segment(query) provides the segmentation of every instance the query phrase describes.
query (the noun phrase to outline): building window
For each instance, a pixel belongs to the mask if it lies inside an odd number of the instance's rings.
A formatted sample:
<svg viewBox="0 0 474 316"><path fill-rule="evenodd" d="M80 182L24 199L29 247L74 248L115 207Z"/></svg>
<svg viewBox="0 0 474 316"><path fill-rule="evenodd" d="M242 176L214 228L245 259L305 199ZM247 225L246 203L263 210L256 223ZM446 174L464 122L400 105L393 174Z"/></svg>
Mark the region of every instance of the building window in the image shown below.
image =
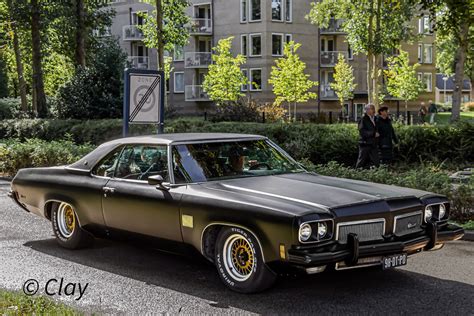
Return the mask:
<svg viewBox="0 0 474 316"><path fill-rule="evenodd" d="M425 85L425 87L427 92L431 92L432 90L432 73L423 73L423 81Z"/></svg>
<svg viewBox="0 0 474 316"><path fill-rule="evenodd" d="M261 0L250 0L250 21L260 21L261 19Z"/></svg>
<svg viewBox="0 0 474 316"><path fill-rule="evenodd" d="M433 48L431 44L424 44L423 64L424 63L431 64L432 62L432 56Z"/></svg>
<svg viewBox="0 0 474 316"><path fill-rule="evenodd" d="M351 44L348 44L348 48L347 50L348 56L348 60L353 60L353 51L350 45Z"/></svg>
<svg viewBox="0 0 474 316"><path fill-rule="evenodd" d="M292 0L285 0L285 18L286 22L292 22Z"/></svg>
<svg viewBox="0 0 474 316"><path fill-rule="evenodd" d="M272 34L272 55L275 56L282 56L283 54L283 34Z"/></svg>
<svg viewBox="0 0 474 316"><path fill-rule="evenodd" d="M242 69L242 72L245 78L248 80L248 70L246 69ZM248 85L249 87L248 83L246 84L241 86L241 91L248 91Z"/></svg>
<svg viewBox="0 0 474 316"><path fill-rule="evenodd" d="M243 56L247 56L248 54L248 35L244 34L246 35L241 35L241 53Z"/></svg>
<svg viewBox="0 0 474 316"><path fill-rule="evenodd" d="M423 61L423 46L422 44L418 44L418 63L422 63Z"/></svg>
<svg viewBox="0 0 474 316"><path fill-rule="evenodd" d="M285 37L285 43L288 43L292 41L292 34L286 34Z"/></svg>
<svg viewBox="0 0 474 316"><path fill-rule="evenodd" d="M275 21L283 21L283 5L282 0L272 0L272 4L271 2L272 8L272 20Z"/></svg>
<svg viewBox="0 0 474 316"><path fill-rule="evenodd" d="M241 23L243 23L247 22L247 11L248 13L247 6L247 0L241 0L240 5L240 19Z"/></svg>
<svg viewBox="0 0 474 316"><path fill-rule="evenodd" d="M429 34L431 33L431 29L430 20L429 16L424 16L419 19L419 26L418 24L419 30L419 34Z"/></svg>
<svg viewBox="0 0 474 316"><path fill-rule="evenodd" d="M175 72L174 75L174 92L177 93L184 93L184 72Z"/></svg>
<svg viewBox="0 0 474 316"><path fill-rule="evenodd" d="M250 90L253 91L261 91L262 89L262 82L263 84L262 75L262 70L260 69L250 69Z"/></svg>
<svg viewBox="0 0 474 316"><path fill-rule="evenodd" d="M261 56L262 52L262 45L261 34L250 34L250 46L251 44L250 51L250 56L255 57Z"/></svg>
<svg viewBox="0 0 474 316"><path fill-rule="evenodd" d="M175 45L173 53L173 60L176 61L183 61L184 59L184 50L182 46Z"/></svg>

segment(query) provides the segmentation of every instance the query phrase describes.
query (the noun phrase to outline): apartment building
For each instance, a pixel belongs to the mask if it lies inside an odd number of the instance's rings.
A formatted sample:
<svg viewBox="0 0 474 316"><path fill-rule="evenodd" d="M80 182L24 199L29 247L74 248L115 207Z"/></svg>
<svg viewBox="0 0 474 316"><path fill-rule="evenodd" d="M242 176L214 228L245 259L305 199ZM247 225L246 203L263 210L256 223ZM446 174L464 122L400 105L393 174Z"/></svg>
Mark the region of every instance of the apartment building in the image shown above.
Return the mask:
<svg viewBox="0 0 474 316"><path fill-rule="evenodd" d="M346 115L353 120L359 118L367 101L366 58L360 54L355 56L345 39L340 20L332 20L328 28L319 28L309 23L305 18L310 9L310 1L286 0L192 0L187 12L191 18L189 43L184 47L176 47L172 55L174 69L169 82L168 101L184 114L201 113L214 107L202 87L204 78L212 61L211 54L212 49L220 39L233 36L233 54L241 53L248 58L242 70L253 84L241 88L251 96L264 102L273 102L274 98L268 79L276 59L282 56L284 43L293 40L302 44L299 54L301 58L307 65L307 73L321 85L313 91L318 93L319 99L300 105L297 113L341 111L335 92L330 87L338 55L343 53L353 66L357 85L353 100L349 100L345 107ZM125 1L116 0L111 4L117 13L111 28L111 35L119 37L121 47L127 52L132 67L141 68L156 69L157 64L156 50L146 48L143 42L143 35L136 26L144 23L138 12L153 10L151 6L131 0ZM420 62L419 75L426 83L427 91L419 97L427 102L435 97L434 90L436 75L434 64L435 52L433 48L434 36L427 16L421 16L415 23L418 30L423 36L417 44L403 44L403 49L409 51L412 62ZM395 109L400 103L388 97L386 102ZM412 102L409 107L414 111L418 106L418 102Z"/></svg>

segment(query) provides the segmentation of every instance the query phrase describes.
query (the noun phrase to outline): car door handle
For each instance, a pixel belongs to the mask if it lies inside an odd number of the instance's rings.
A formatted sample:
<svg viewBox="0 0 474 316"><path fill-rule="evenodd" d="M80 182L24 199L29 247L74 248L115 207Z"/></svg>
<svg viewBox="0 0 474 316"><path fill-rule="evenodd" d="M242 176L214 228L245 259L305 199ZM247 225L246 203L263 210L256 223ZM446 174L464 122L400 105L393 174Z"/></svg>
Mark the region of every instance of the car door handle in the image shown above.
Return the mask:
<svg viewBox="0 0 474 316"><path fill-rule="evenodd" d="M103 187L103 189L104 195L108 193L114 194L113 193L115 192L115 188L109 187Z"/></svg>

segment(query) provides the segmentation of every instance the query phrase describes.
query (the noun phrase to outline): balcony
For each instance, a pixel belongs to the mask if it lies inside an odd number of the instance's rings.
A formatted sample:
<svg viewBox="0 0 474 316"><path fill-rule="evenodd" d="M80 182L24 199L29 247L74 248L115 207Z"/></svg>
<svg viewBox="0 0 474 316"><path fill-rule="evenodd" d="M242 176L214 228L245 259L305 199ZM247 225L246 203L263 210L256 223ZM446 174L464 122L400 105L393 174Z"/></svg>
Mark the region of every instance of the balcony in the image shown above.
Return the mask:
<svg viewBox="0 0 474 316"><path fill-rule="evenodd" d="M210 101L209 97L201 85L187 85L189 86L185 86L185 101L193 101L195 102Z"/></svg>
<svg viewBox="0 0 474 316"><path fill-rule="evenodd" d="M123 41L139 41L143 40L144 37L142 32L138 27L137 25L127 25L123 27L123 37L122 35Z"/></svg>
<svg viewBox="0 0 474 316"><path fill-rule="evenodd" d="M337 99L337 95L335 91L330 87L330 84L328 84L322 83L320 89L320 99Z"/></svg>
<svg viewBox="0 0 474 316"><path fill-rule="evenodd" d="M185 68L208 68L208 67L212 62L212 53L208 52L186 52L185 55Z"/></svg>
<svg viewBox="0 0 474 316"><path fill-rule="evenodd" d="M338 62L338 58L339 54L341 54L345 57L346 61L348 60L348 56L347 52L341 51L321 51L320 54L320 66L323 67L333 67Z"/></svg>
<svg viewBox="0 0 474 316"><path fill-rule="evenodd" d="M321 35L322 34L343 34L344 32L342 28L342 23L343 25L344 20L340 19L331 19L328 25L328 27L324 28L320 28Z"/></svg>
<svg viewBox="0 0 474 316"><path fill-rule="evenodd" d="M131 68L138 69L148 69L149 67L149 57L147 56L130 56L127 58Z"/></svg>
<svg viewBox="0 0 474 316"><path fill-rule="evenodd" d="M212 21L211 19L201 18L191 18L190 23L188 26L189 32L192 35L212 35L213 30L212 25Z"/></svg>

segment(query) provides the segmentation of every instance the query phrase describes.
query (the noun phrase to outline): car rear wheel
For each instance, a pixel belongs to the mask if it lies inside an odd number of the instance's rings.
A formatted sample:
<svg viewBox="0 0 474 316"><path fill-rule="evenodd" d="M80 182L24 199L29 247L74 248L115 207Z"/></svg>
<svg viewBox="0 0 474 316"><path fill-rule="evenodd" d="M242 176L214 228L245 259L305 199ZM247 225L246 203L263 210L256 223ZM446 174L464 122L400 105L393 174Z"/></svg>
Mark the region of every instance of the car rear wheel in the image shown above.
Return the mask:
<svg viewBox="0 0 474 316"><path fill-rule="evenodd" d="M220 277L226 286L235 291L242 293L253 293L263 291L272 285L276 279L276 274L271 271L265 264L263 260L262 250L255 236L247 231L243 229L235 227L226 227L221 230L217 238L215 252L215 262Z"/></svg>
<svg viewBox="0 0 474 316"><path fill-rule="evenodd" d="M54 232L56 239L61 246L70 249L75 249L87 247L92 243L93 237L80 227L75 210L70 204L63 202L59 203L55 203L52 207L51 219Z"/></svg>

